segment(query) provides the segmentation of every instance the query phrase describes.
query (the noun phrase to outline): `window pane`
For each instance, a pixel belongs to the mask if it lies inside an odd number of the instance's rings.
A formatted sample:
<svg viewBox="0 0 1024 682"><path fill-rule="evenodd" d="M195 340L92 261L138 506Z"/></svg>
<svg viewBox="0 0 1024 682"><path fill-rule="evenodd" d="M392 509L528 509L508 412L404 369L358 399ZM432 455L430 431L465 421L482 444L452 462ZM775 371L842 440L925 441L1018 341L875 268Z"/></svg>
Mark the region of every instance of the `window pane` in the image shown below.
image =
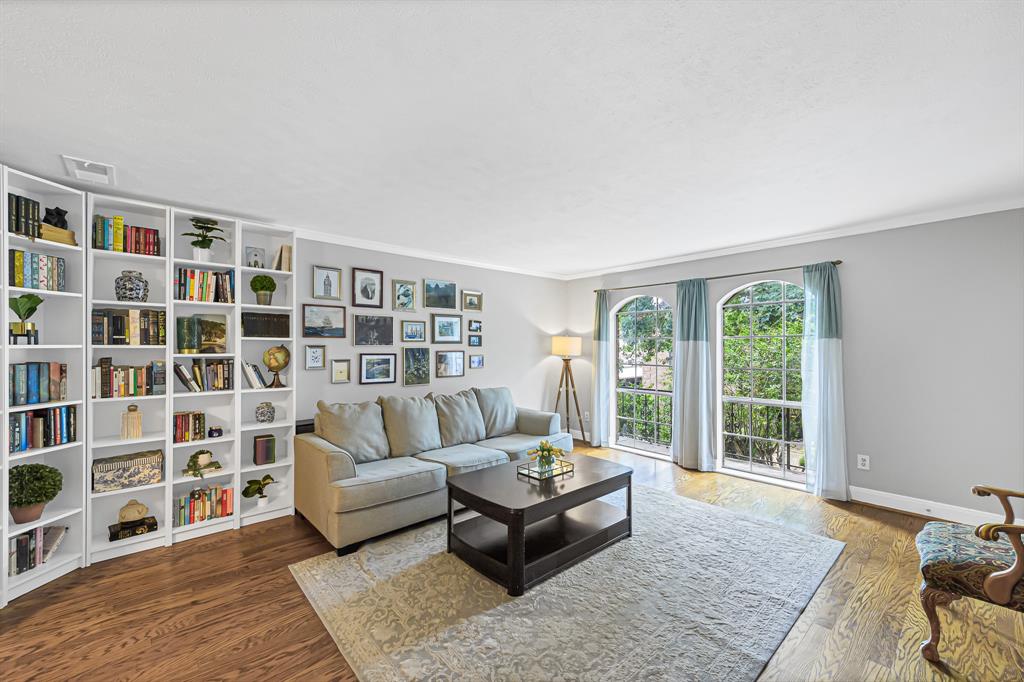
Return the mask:
<svg viewBox="0 0 1024 682"><path fill-rule="evenodd" d="M672 316L670 311L662 311L657 314L657 331L660 336L671 339L672 337Z"/></svg>
<svg viewBox="0 0 1024 682"><path fill-rule="evenodd" d="M775 469L781 469L781 457L782 453L780 444L776 442L762 440L752 439L751 446L751 454L752 462L756 465L754 470L757 474L757 466Z"/></svg>
<svg viewBox="0 0 1024 682"><path fill-rule="evenodd" d="M727 368L745 368L750 366L750 341L747 339L725 339L723 342L723 366Z"/></svg>
<svg viewBox="0 0 1024 682"><path fill-rule="evenodd" d="M618 388L637 388L640 382L641 372L641 368L634 365L625 365L618 368Z"/></svg>
<svg viewBox="0 0 1024 682"><path fill-rule="evenodd" d="M751 289L747 287L734 294L726 303L726 305L751 303Z"/></svg>
<svg viewBox="0 0 1024 682"><path fill-rule="evenodd" d="M783 329L783 304L775 304L773 305L761 305L752 307L753 331L753 335L758 336L781 336Z"/></svg>
<svg viewBox="0 0 1024 682"><path fill-rule="evenodd" d="M617 435L621 437L631 437L633 433L632 420L622 418L618 418L618 428Z"/></svg>
<svg viewBox="0 0 1024 682"><path fill-rule="evenodd" d="M631 418L633 417L634 403L634 395L630 393L618 392L617 395L617 416Z"/></svg>
<svg viewBox="0 0 1024 682"><path fill-rule="evenodd" d="M752 425L752 435L756 437L782 440L783 436L782 408L773 406L761 405L751 405Z"/></svg>
<svg viewBox="0 0 1024 682"><path fill-rule="evenodd" d="M664 424L671 425L672 421L672 400L671 396L658 396L657 401L658 410L657 419L658 421Z"/></svg>
<svg viewBox="0 0 1024 682"><path fill-rule="evenodd" d="M639 384L638 388L645 390L654 390L655 388L657 376L657 368L652 365L639 366Z"/></svg>
<svg viewBox="0 0 1024 682"><path fill-rule="evenodd" d="M785 411L785 440L790 441L799 442L803 442L802 421L802 414L800 409L794 408L787 408Z"/></svg>
<svg viewBox="0 0 1024 682"><path fill-rule="evenodd" d="M617 315L617 322L618 328L617 333L620 340L628 341L636 338L636 325L635 316L631 314L625 314L621 313Z"/></svg>
<svg viewBox="0 0 1024 682"><path fill-rule="evenodd" d="M785 295L787 300L803 300L804 296L804 292L802 288L796 285L787 283L785 286Z"/></svg>
<svg viewBox="0 0 1024 682"><path fill-rule="evenodd" d="M665 366L659 366L657 374L657 382L656 386L657 390L671 392L673 389L673 371L671 367Z"/></svg>
<svg viewBox="0 0 1024 682"><path fill-rule="evenodd" d="M746 403L739 403L725 402L723 405L723 426L725 431L729 433L745 435L749 435L750 431L749 425L750 409L750 405Z"/></svg>
<svg viewBox="0 0 1024 682"><path fill-rule="evenodd" d="M804 304L800 302L798 303L789 303L786 307L786 334L793 335L801 335L803 332L803 324Z"/></svg>
<svg viewBox="0 0 1024 682"><path fill-rule="evenodd" d="M723 394L735 397L750 397L751 391L750 371L734 370L726 370L723 375Z"/></svg>
<svg viewBox="0 0 1024 682"><path fill-rule="evenodd" d="M736 436L725 436L724 441L724 458L745 462L749 461L749 438Z"/></svg>
<svg viewBox="0 0 1024 682"><path fill-rule="evenodd" d="M657 340L655 362L660 365L671 366L672 364L672 357L673 341L670 339L663 339L658 341Z"/></svg>
<svg viewBox="0 0 1024 682"><path fill-rule="evenodd" d="M661 310L670 310L669 304L664 300L659 298L655 298L654 301L656 309Z"/></svg>
<svg viewBox="0 0 1024 682"><path fill-rule="evenodd" d="M671 433L671 424L659 424L657 428L657 441L659 445L670 446L672 438Z"/></svg>
<svg viewBox="0 0 1024 682"><path fill-rule="evenodd" d="M801 369L801 359L802 337L787 337L786 342L786 369L797 370Z"/></svg>
<svg viewBox="0 0 1024 682"><path fill-rule="evenodd" d="M655 309L655 301L653 297L645 296L634 299L637 312L644 311L650 311Z"/></svg>
<svg viewBox="0 0 1024 682"><path fill-rule="evenodd" d="M655 335L657 327L657 313L653 312L641 312L636 314L636 334L639 339L652 337Z"/></svg>
<svg viewBox="0 0 1024 682"><path fill-rule="evenodd" d="M655 443L655 428L653 423L644 421L637 421L634 425L634 437L649 443Z"/></svg>
<svg viewBox="0 0 1024 682"><path fill-rule="evenodd" d="M750 308L726 308L723 312L723 336L748 336L750 333Z"/></svg>
<svg viewBox="0 0 1024 682"><path fill-rule="evenodd" d="M788 371L786 377L787 382L786 395L786 400L798 402L802 400L802 380L800 371Z"/></svg>
<svg viewBox="0 0 1024 682"><path fill-rule="evenodd" d="M634 298L624 305L620 311L630 313L636 311L637 299Z"/></svg>
<svg viewBox="0 0 1024 682"><path fill-rule="evenodd" d="M804 473L806 466L805 451L802 444L787 444L789 451L789 469L794 472Z"/></svg>
<svg viewBox="0 0 1024 682"><path fill-rule="evenodd" d="M641 420L651 421L655 419L655 396L648 394L636 394L636 419Z"/></svg>
<svg viewBox="0 0 1024 682"><path fill-rule="evenodd" d="M753 356L752 363L754 367L761 368L783 368L783 339L780 337L773 337L769 338L755 338L753 341Z"/></svg>
<svg viewBox="0 0 1024 682"><path fill-rule="evenodd" d="M753 397L756 398L782 400L782 372L770 370L753 370Z"/></svg>
<svg viewBox="0 0 1024 682"><path fill-rule="evenodd" d="M759 283L753 287L753 298L754 302L761 302L778 301L782 300L782 283L778 281Z"/></svg>
<svg viewBox="0 0 1024 682"><path fill-rule="evenodd" d="M636 349L636 344L632 342L624 342L620 341L618 348L618 357L617 359L620 365L634 364L635 360L634 358Z"/></svg>

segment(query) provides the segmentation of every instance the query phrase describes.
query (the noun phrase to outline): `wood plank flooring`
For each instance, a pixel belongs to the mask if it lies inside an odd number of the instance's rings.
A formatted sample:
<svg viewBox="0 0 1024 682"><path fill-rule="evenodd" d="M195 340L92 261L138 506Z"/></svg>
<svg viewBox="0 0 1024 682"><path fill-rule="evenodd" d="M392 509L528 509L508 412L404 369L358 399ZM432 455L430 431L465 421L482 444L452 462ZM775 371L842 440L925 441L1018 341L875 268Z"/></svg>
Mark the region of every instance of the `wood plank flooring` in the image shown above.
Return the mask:
<svg viewBox="0 0 1024 682"><path fill-rule="evenodd" d="M73 573L0 609L0 680L235 680L352 680L356 679L288 571L287 565L331 550L318 533L296 516L96 565ZM924 523L922 519L859 505L824 502L804 493L727 476L686 471L667 462L578 444L579 451L633 465L636 483L656 487L812 533L826 534L847 542L846 549L762 675L762 680L1024 680L1024 615L966 599L955 602L943 615L945 668L930 667L916 652L928 626L916 599L919 580L913 537Z"/></svg>

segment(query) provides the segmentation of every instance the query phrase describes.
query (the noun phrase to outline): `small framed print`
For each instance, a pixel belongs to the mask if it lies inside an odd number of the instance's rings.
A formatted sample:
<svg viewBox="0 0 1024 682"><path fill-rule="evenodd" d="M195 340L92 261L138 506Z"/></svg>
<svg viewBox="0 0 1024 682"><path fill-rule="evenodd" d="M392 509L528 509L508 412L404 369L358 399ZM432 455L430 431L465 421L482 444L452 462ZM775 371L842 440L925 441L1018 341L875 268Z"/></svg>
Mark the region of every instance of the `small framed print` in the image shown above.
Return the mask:
<svg viewBox="0 0 1024 682"><path fill-rule="evenodd" d="M465 355L464 351L436 351L435 360L435 376L438 378L461 377L465 375L465 368L464 363Z"/></svg>
<svg viewBox="0 0 1024 682"><path fill-rule="evenodd" d="M484 355L475 355L471 354L469 357L469 369L480 369L484 368Z"/></svg>
<svg viewBox="0 0 1024 682"><path fill-rule="evenodd" d="M335 384L350 383L350 367L351 363L349 359L333 359L330 361L331 377L331 383Z"/></svg>
<svg viewBox="0 0 1024 682"><path fill-rule="evenodd" d="M396 366L397 356L393 353L378 354L362 353L360 357L360 371L359 384L373 384L396 383Z"/></svg>
<svg viewBox="0 0 1024 682"><path fill-rule="evenodd" d="M317 299L342 300L341 280L342 272L340 269L316 265L313 265L312 284L312 298Z"/></svg>
<svg viewBox="0 0 1024 682"><path fill-rule="evenodd" d="M426 385L430 383L430 366L429 347L404 347L403 352L403 386Z"/></svg>
<svg viewBox="0 0 1024 682"><path fill-rule="evenodd" d="M383 308L383 284L384 278L383 271L352 267L351 271L352 281L352 306L359 307Z"/></svg>
<svg viewBox="0 0 1024 682"><path fill-rule="evenodd" d="M468 332L474 333L478 333L482 332L482 321L478 320L468 320Z"/></svg>
<svg viewBox="0 0 1024 682"><path fill-rule="evenodd" d="M462 310L465 311L482 312L482 308L483 304L482 299L482 292L467 290L462 290Z"/></svg>
<svg viewBox="0 0 1024 682"><path fill-rule="evenodd" d="M304 347L305 355L305 370L321 370L326 369L325 350L325 345L307 345Z"/></svg>
<svg viewBox="0 0 1024 682"><path fill-rule="evenodd" d="M461 344L463 336L462 333L462 315L438 314L431 314L432 336L431 342L435 344Z"/></svg>
<svg viewBox="0 0 1024 682"><path fill-rule="evenodd" d="M389 316L353 314L354 330L353 344L360 346L388 346L393 345L393 318Z"/></svg>
<svg viewBox="0 0 1024 682"><path fill-rule="evenodd" d="M468 334L468 346L473 347L482 347L482 335L476 334Z"/></svg>
<svg viewBox="0 0 1024 682"><path fill-rule="evenodd" d="M245 246L245 267L267 269L265 252L264 248Z"/></svg>
<svg viewBox="0 0 1024 682"><path fill-rule="evenodd" d="M457 297L456 293L457 287L456 282L444 280L425 278L423 282L424 307L431 308L457 309Z"/></svg>
<svg viewBox="0 0 1024 682"><path fill-rule="evenodd" d="M310 338L346 338L346 309L342 306L315 304L302 304L303 337Z"/></svg>
<svg viewBox="0 0 1024 682"><path fill-rule="evenodd" d="M404 312L415 312L416 308L416 282L405 280L392 280L392 302L393 310Z"/></svg>
<svg viewBox="0 0 1024 682"><path fill-rule="evenodd" d="M402 342L426 342L426 323L422 321L401 320L401 338Z"/></svg>

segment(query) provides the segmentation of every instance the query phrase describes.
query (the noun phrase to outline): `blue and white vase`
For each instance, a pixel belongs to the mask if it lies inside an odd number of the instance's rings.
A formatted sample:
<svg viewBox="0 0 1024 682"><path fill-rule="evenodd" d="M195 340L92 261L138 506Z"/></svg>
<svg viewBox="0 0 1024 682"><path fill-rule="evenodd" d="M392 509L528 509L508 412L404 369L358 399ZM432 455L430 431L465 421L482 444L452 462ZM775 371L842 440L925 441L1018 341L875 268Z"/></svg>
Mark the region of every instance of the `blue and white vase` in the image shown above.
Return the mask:
<svg viewBox="0 0 1024 682"><path fill-rule="evenodd" d="M257 422L262 423L270 423L274 421L276 416L276 411L274 405L270 402L260 402L255 409L255 417Z"/></svg>
<svg viewBox="0 0 1024 682"><path fill-rule="evenodd" d="M148 282L142 275L140 271L128 270L124 270L121 275L115 279L115 295L118 301L146 302L148 300L149 286Z"/></svg>

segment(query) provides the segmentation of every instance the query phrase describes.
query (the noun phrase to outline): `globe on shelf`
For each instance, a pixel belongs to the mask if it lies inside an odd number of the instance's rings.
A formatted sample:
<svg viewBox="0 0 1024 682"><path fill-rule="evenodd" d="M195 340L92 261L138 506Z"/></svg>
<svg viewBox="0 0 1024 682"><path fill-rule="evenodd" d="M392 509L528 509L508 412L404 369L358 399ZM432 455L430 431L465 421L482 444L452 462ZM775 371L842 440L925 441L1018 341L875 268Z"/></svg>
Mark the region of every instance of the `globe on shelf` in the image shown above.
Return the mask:
<svg viewBox="0 0 1024 682"><path fill-rule="evenodd" d="M290 352L285 346L275 346L266 350L263 355L262 359L268 370L274 373L274 379L268 388L281 388L285 387L278 374L285 369L289 364L290 360Z"/></svg>

